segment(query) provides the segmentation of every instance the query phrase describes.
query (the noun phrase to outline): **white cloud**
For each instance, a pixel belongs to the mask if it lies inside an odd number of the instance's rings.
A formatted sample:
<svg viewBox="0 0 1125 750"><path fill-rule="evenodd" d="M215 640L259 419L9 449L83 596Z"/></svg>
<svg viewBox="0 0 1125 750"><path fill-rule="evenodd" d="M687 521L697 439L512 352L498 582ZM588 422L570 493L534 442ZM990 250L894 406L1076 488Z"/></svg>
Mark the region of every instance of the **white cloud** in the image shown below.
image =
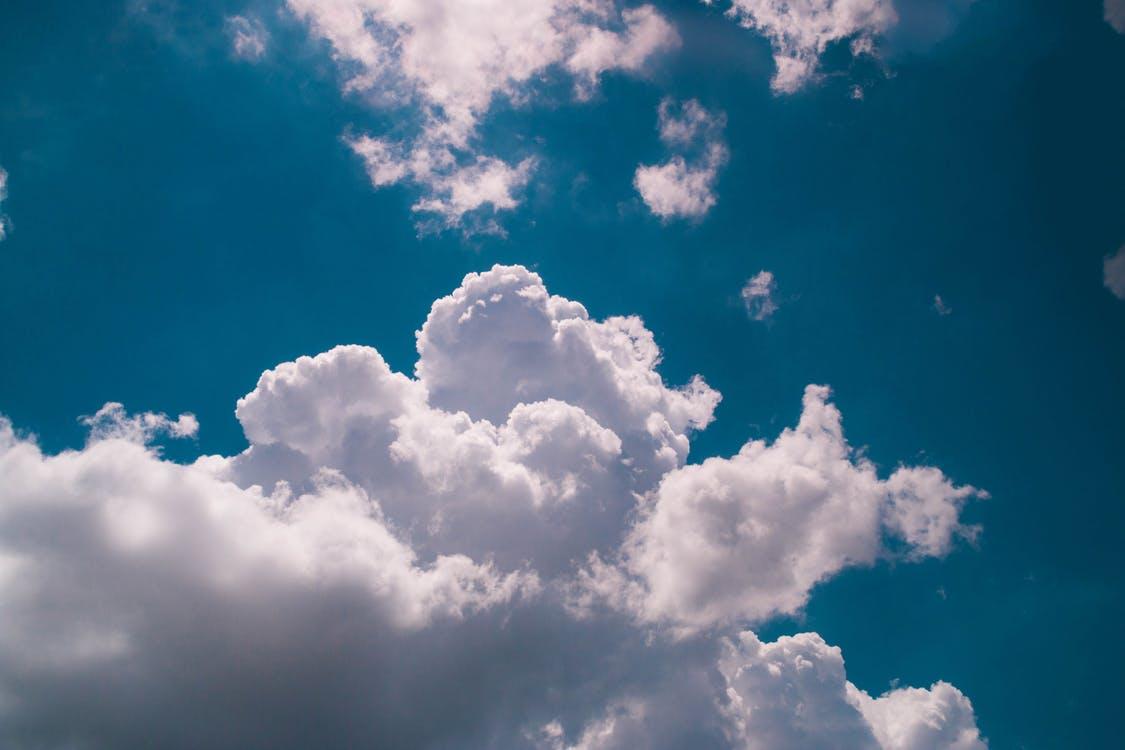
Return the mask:
<svg viewBox="0 0 1125 750"><path fill-rule="evenodd" d="M873 50L873 40L893 26L898 20L892 0L733 0L728 13L745 27L756 30L769 40L773 48L776 71L771 81L771 87L775 93L788 94L797 91L816 77L820 57L830 43L851 39L853 54L870 54Z"/></svg>
<svg viewBox="0 0 1125 750"><path fill-rule="evenodd" d="M0 205L7 197L8 173L0 166ZM6 216L0 211L0 242L6 237L8 226L8 221Z"/></svg>
<svg viewBox="0 0 1125 750"><path fill-rule="evenodd" d="M1105 0L1104 9L1104 16L1106 21L1119 33L1125 34L1125 0Z"/></svg>
<svg viewBox="0 0 1125 750"><path fill-rule="evenodd" d="M714 189L719 170L724 166L728 158L728 150L722 138L722 132L725 126L725 115L709 112L693 99L679 105L669 98L661 102L658 112L658 126L661 139L668 147L676 152L667 162L657 165L639 165L635 173L634 185L645 203L653 213L665 219L676 217L699 218L706 214L717 200Z"/></svg>
<svg viewBox="0 0 1125 750"><path fill-rule="evenodd" d="M121 439L142 445L146 445L161 435L167 435L174 438L188 438L195 437L198 431L199 425L195 416L189 413L180 414L175 420L162 413L146 412L134 415L129 415L122 404L114 402L104 404L94 415L82 417L79 421L88 428L91 441L111 439Z"/></svg>
<svg viewBox="0 0 1125 750"><path fill-rule="evenodd" d="M422 187L423 195L413 210L434 215L443 226L458 226L466 215L487 206L494 213L517 205L516 192L526 183L533 161L524 160L515 165L481 153L476 130L497 99L505 98L518 104L531 98L538 83L553 73L571 78L578 98L588 98L601 74L608 71L640 72L653 56L678 44L678 37L669 23L648 4L619 11L612 0L531 0L515 3L499 0L465 3L458 0L410 4L394 0L287 0L290 8L317 36L327 41L347 79L344 90L361 95L383 109L418 108L415 126L409 136L379 137L362 135L349 141L364 161L376 187L407 181Z"/></svg>
<svg viewBox="0 0 1125 750"><path fill-rule="evenodd" d="M260 60L266 51L269 40L269 34L259 19L238 15L226 17L226 28L231 40L233 54L239 58L252 61Z"/></svg>
<svg viewBox="0 0 1125 750"><path fill-rule="evenodd" d="M910 688L895 689L874 699L847 681L840 649L827 645L819 635L810 632L781 638L772 643L762 643L753 633L747 632L728 642L719 663L730 701L725 710L731 721L734 744L746 750L773 750L777 748L846 748L856 750L982 750L988 747L979 735L970 701L952 685L940 681L928 689Z"/></svg>
<svg viewBox="0 0 1125 750"><path fill-rule="evenodd" d="M738 456L686 467L690 433L710 423L720 395L697 377L678 389L663 382L654 338L637 317L592 318L580 303L549 293L538 275L519 266L496 266L436 301L417 335L418 360L412 376L394 371L372 347L342 346L267 370L235 409L250 446L236 456L203 456L187 466L166 460L149 443L159 437L193 437L200 427L192 415L130 414L112 402L84 421L92 433L84 448L49 455L0 419L0 745L130 747L141 737L162 747L466 746L612 748L713 746L726 736L711 627L798 608L818 580L892 552L907 558L944 554L965 528L958 512L973 490L955 487L936 469L899 469L884 481L847 447L825 389L810 388L800 424L769 445L752 441ZM898 696L902 710L857 702L877 738L922 736L912 714L971 708L936 689ZM611 592L633 617L590 607L579 614L567 599L580 582L621 584ZM615 561L599 579L575 573L590 558ZM697 639L648 638L653 623Z"/></svg>
<svg viewBox="0 0 1125 750"><path fill-rule="evenodd" d="M1104 286L1120 299L1125 299L1125 245L1114 254L1104 258L1103 265Z"/></svg>
<svg viewBox="0 0 1125 750"><path fill-rule="evenodd" d="M974 537L978 529L960 523L961 507L971 498L985 494L969 486L955 486L935 467L900 467L883 481L871 462L855 454L843 436L840 411L828 401L828 388L808 385L798 426L784 431L771 445L762 440L748 442L734 458L714 458L667 473L629 532L615 566L593 558L578 587L575 603L581 610L604 600L644 622L665 625L680 636L730 624L759 622L778 614L795 613L804 606L813 587L847 567L871 565L882 556L897 555L910 559L943 556L957 537Z"/></svg>
<svg viewBox="0 0 1125 750"><path fill-rule="evenodd" d="M741 290L741 297L746 308L748 314L753 320L762 321L769 319L778 310L778 305L773 296L776 291L776 282L774 276L770 271L763 270L749 279Z"/></svg>
<svg viewBox="0 0 1125 750"><path fill-rule="evenodd" d="M547 723L533 736L540 750L633 750L640 748L716 746L742 750L776 750L784 748L820 750L985 750L970 701L952 685L938 681L929 688L895 688L874 699L847 680L841 650L826 643L817 633L803 633L764 643L750 631L722 641L714 665L717 679L704 679L693 669L646 686L647 690L611 700L602 712L571 733L576 740L567 743L567 732L558 720ZM682 734L684 724L715 725L720 741L702 735L687 737Z"/></svg>

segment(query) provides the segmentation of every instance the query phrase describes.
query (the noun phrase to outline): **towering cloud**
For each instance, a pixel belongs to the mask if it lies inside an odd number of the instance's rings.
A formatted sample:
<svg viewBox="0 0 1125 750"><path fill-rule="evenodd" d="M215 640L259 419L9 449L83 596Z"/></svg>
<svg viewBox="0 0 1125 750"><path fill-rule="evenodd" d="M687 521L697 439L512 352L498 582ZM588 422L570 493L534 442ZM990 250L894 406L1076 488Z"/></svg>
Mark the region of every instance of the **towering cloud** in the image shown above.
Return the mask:
<svg viewBox="0 0 1125 750"><path fill-rule="evenodd" d="M203 456L187 466L164 459L153 441L194 437L199 426L192 415L132 414L113 402L85 421L91 436L84 448L51 455L0 419L0 745L15 747L414 747L762 747L768 737L826 737L839 728L881 748L979 748L969 701L947 684L870 698L845 682L840 655L812 634L763 646L750 633L726 640L750 623L801 607L815 584L848 566L947 554L957 537L975 533L958 516L974 489L955 486L935 468L900 468L885 479L848 448L826 388L809 386L801 422L771 443L752 441L735 457L687 465L690 435L710 423L720 396L698 376L679 388L663 382L654 337L635 316L594 320L581 304L549 293L539 276L517 265L468 275L453 293L436 301L417 336L418 359L413 376L393 371L375 349L349 345L274 367L236 405L249 446L237 456ZM808 690L812 714L790 699L794 690Z"/></svg>

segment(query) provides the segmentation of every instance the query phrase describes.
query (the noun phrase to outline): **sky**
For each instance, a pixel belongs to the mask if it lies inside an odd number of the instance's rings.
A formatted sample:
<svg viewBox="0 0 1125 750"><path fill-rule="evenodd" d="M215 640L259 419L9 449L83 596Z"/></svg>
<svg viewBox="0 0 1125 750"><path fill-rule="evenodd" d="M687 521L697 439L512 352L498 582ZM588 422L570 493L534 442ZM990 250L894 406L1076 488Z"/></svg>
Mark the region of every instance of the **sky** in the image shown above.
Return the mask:
<svg viewBox="0 0 1125 750"><path fill-rule="evenodd" d="M951 750L1114 746L1125 655L1125 437L1125 6L1117 0L650 0L419 0L133 0L97 3L12 0L0 12L0 738L3 748L669 748Z"/></svg>

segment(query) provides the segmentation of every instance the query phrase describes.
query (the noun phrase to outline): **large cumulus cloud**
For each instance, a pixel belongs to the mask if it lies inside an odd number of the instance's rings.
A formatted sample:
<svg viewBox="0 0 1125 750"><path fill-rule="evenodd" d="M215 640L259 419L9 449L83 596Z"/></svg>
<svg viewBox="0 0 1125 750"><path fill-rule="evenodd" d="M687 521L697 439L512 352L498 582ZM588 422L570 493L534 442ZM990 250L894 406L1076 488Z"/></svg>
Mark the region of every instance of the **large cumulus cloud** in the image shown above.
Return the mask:
<svg viewBox="0 0 1125 750"><path fill-rule="evenodd" d="M812 634L770 645L737 631L758 620L801 607L815 584L846 566L947 554L957 537L972 534L959 512L975 490L955 486L936 468L899 468L885 479L848 448L826 388L809 387L801 422L772 443L751 442L735 457L687 465L690 435L710 423L720 396L698 376L676 388L659 375L660 350L636 317L591 318L582 304L549 294L539 276L517 265L469 275L452 294L436 301L419 333L414 375L394 372L374 348L346 345L267 370L235 409L250 446L236 456L205 456L186 466L163 459L153 440L192 436L199 426L191 415L133 414L112 403L87 420L91 438L83 448L49 455L5 420L0 427L0 739L10 747L472 747L787 747L769 737L829 737L836 722L876 748L979 748L972 710L966 698L947 684L871 698L844 682L841 656ZM806 660L823 675L817 715L807 716L785 696L801 688ZM775 682L751 677L767 662L782 672Z"/></svg>

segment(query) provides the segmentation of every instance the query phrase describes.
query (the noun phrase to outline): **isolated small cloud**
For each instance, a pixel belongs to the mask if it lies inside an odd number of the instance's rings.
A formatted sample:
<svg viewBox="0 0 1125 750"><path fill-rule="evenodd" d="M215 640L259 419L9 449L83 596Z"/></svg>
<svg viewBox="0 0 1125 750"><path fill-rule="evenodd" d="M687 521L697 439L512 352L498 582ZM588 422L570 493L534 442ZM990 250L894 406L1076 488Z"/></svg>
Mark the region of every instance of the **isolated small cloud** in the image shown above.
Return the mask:
<svg viewBox="0 0 1125 750"><path fill-rule="evenodd" d="M715 185L720 170L727 162L728 150L722 136L725 125L725 115L708 111L694 99L680 104L665 98L658 108L658 125L661 141L674 153L667 162L656 165L639 165L635 173L634 185L645 203L654 214L662 218L698 218L704 216L716 202Z"/></svg>
<svg viewBox="0 0 1125 750"><path fill-rule="evenodd" d="M233 53L236 57L251 61L259 60L265 54L269 40L269 33L259 19L238 15L227 17L226 24L227 32L231 39Z"/></svg>
<svg viewBox="0 0 1125 750"><path fill-rule="evenodd" d="M952 308L948 306L943 298L939 293L934 295L932 307L940 316L947 316L952 313Z"/></svg>
<svg viewBox="0 0 1125 750"><path fill-rule="evenodd" d="M7 218L2 211L2 203L7 197L8 173L0 166L0 242L6 237L8 228L8 222Z"/></svg>
<svg viewBox="0 0 1125 750"><path fill-rule="evenodd" d="M1104 11L1105 20L1119 33L1125 34L1125 0L1105 0Z"/></svg>
<svg viewBox="0 0 1125 750"><path fill-rule="evenodd" d="M1122 246L1115 254L1104 257L1103 266L1104 284L1118 299L1125 299L1125 246Z"/></svg>
<svg viewBox="0 0 1125 750"><path fill-rule="evenodd" d="M771 271L763 270L749 279L741 290L741 296L747 312L752 319L762 321L769 319L778 310L778 305L774 298L777 284Z"/></svg>

